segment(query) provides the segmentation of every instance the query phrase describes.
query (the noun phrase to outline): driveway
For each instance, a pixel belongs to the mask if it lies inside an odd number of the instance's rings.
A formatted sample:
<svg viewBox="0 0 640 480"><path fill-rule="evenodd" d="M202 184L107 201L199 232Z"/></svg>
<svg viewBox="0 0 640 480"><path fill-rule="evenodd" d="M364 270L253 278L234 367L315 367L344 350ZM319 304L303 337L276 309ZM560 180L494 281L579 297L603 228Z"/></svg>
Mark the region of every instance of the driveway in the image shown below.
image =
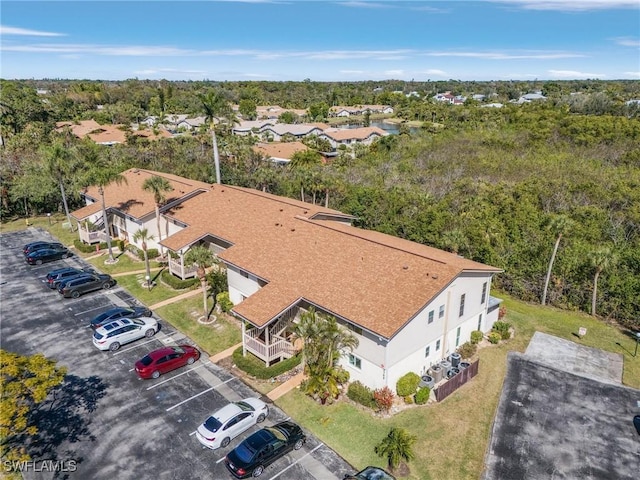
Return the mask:
<svg viewBox="0 0 640 480"><path fill-rule="evenodd" d="M37 460L49 459L64 462L57 466L67 472L26 472L25 478L140 479L222 479L231 478L222 461L226 453L259 427L255 427L234 440L226 449L211 451L201 446L195 437L195 429L212 412L230 401L260 395L232 374L212 363L204 356L192 366L172 372L155 380L139 380L133 369L134 362L160 345L194 344L160 317L161 330L152 338L136 341L115 352L99 352L92 344L89 323L94 316L114 306L137 305L136 299L120 287L84 295L77 299L65 299L41 281L49 270L66 266L87 266L77 257L37 266L27 266L20 251L24 244L36 240L49 240L48 233L32 229L0 235L0 332L3 349L26 355L40 352L68 368L68 374L62 390L46 410L38 413L39 437L31 447ZM309 434L305 447L280 459L266 469L262 479L338 479L355 470L333 451ZM289 418L271 403L269 417L262 427Z"/></svg>

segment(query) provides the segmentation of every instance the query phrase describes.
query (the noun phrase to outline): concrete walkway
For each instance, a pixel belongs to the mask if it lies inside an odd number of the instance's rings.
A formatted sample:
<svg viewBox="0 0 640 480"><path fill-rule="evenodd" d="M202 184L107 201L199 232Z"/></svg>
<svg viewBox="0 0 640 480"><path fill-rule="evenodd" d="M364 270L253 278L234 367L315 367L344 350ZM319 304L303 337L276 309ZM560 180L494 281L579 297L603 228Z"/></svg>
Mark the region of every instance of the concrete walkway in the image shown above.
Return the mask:
<svg viewBox="0 0 640 480"><path fill-rule="evenodd" d="M210 357L210 362L215 363L222 359L226 358L231 356L236 349L242 346L242 342L232 346L223 351L220 352Z"/></svg>
<svg viewBox="0 0 640 480"><path fill-rule="evenodd" d="M130 271L111 274L112 277L120 277L129 275L146 274L146 270L138 270L134 271ZM159 271L163 269L163 267L153 267L155 268L150 268L150 272L155 272Z"/></svg>
<svg viewBox="0 0 640 480"><path fill-rule="evenodd" d="M202 291L199 287L198 289L189 291L187 292L149 306L150 309L153 310L173 303L185 299L190 298L197 295L202 295Z"/></svg>
<svg viewBox="0 0 640 480"><path fill-rule="evenodd" d="M304 373L299 373L294 376L268 393L267 392L267 397L272 400L275 400L280 397L287 393L293 389L299 386L301 382L305 379Z"/></svg>

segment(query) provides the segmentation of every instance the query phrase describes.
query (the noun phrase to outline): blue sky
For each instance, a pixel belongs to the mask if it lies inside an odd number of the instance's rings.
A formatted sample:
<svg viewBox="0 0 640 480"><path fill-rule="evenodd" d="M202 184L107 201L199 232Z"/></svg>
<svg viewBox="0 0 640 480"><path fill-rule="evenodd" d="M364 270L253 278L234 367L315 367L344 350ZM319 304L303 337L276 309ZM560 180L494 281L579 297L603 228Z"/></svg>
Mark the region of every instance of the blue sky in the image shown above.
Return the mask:
<svg viewBox="0 0 640 480"><path fill-rule="evenodd" d="M319 81L402 80L501 80L640 79L640 0L581 0L387 1L362 0L356 1L254 0L232 1L2 1L0 8L0 77L5 79L46 78L117 80L130 78L180 80L305 80Z"/></svg>

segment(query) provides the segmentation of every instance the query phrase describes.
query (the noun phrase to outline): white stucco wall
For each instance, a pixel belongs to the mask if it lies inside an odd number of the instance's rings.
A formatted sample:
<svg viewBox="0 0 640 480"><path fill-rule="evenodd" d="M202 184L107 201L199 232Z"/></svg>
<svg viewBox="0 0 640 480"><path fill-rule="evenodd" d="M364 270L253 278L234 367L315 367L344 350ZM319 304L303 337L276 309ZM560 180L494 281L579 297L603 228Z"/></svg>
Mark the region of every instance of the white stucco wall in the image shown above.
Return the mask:
<svg viewBox="0 0 640 480"><path fill-rule="evenodd" d="M227 275L229 290L229 299L235 304L241 303L243 299L248 297L257 291L260 287L257 277L250 274L248 278L242 275L239 269L231 265L227 265Z"/></svg>

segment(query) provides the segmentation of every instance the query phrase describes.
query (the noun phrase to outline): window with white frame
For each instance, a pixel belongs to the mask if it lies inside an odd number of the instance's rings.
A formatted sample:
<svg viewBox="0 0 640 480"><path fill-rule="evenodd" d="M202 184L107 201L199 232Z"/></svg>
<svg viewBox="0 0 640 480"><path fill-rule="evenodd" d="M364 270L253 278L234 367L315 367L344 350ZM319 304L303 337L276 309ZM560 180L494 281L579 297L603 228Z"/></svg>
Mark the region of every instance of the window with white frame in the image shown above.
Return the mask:
<svg viewBox="0 0 640 480"><path fill-rule="evenodd" d="M438 340L436 342L436 351L439 351L440 349L441 342L442 341Z"/></svg>
<svg viewBox="0 0 640 480"><path fill-rule="evenodd" d="M430 310L428 314L428 324L429 324L433 323L434 319L434 310Z"/></svg>
<svg viewBox="0 0 640 480"><path fill-rule="evenodd" d="M457 348L459 346L461 331L461 327L458 327L456 333L456 342L455 344Z"/></svg>
<svg viewBox="0 0 640 480"><path fill-rule="evenodd" d="M465 302L466 294L462 294L460 298L460 304L459 313L459 317L462 317L464 314Z"/></svg>
<svg viewBox="0 0 640 480"><path fill-rule="evenodd" d="M349 364L354 367L358 369L361 369L361 359L352 354L349 354Z"/></svg>
<svg viewBox="0 0 640 480"><path fill-rule="evenodd" d="M479 316L478 322L478 326L477 330L480 331L482 330L482 320L483 316L481 313Z"/></svg>
<svg viewBox="0 0 640 480"><path fill-rule="evenodd" d="M429 357L430 353L430 346L427 346L425 349L425 358L428 357Z"/></svg>
<svg viewBox="0 0 640 480"><path fill-rule="evenodd" d="M484 304L486 299L487 287L487 282L484 282L483 284L481 298L481 304Z"/></svg>
<svg viewBox="0 0 640 480"><path fill-rule="evenodd" d="M445 313L445 305L441 305L439 308L439 318L443 318Z"/></svg>

